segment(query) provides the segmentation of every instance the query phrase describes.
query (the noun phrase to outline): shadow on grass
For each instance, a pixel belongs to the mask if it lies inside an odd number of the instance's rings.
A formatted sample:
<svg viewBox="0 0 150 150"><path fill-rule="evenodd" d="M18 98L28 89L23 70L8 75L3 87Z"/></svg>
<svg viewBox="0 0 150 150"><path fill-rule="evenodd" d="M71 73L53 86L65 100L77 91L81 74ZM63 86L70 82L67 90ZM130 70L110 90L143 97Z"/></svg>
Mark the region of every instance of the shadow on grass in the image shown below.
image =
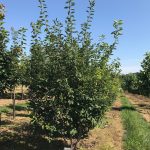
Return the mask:
<svg viewBox="0 0 150 150"><path fill-rule="evenodd" d="M17 117L30 117L30 114L16 114Z"/></svg>
<svg viewBox="0 0 150 150"><path fill-rule="evenodd" d="M112 110L120 111L125 110L137 111L135 110L137 109L131 106L122 106L120 107L112 107Z"/></svg>
<svg viewBox="0 0 150 150"><path fill-rule="evenodd" d="M148 104L138 104L139 107L146 109L150 109L150 105Z"/></svg>
<svg viewBox="0 0 150 150"><path fill-rule="evenodd" d="M8 93L4 93L2 97L1 95L1 98L6 99L11 99L11 93L10 92ZM18 93L18 92L15 94L16 98L16 99L21 100L22 100L22 93ZM28 93L24 93L23 95L23 99L28 99L29 98L29 94Z"/></svg>
<svg viewBox="0 0 150 150"><path fill-rule="evenodd" d="M27 106L21 105L16 105L15 108L16 112L17 111L27 110ZM6 107L9 107L7 108L13 109L13 105L12 104Z"/></svg>
<svg viewBox="0 0 150 150"><path fill-rule="evenodd" d="M10 125L11 123L11 121L5 120L1 120L0 124L0 128L1 126ZM1 135L1 134L0 133L0 135Z"/></svg>
<svg viewBox="0 0 150 150"><path fill-rule="evenodd" d="M13 129L13 131L14 132L6 131L1 132L0 143L0 149L3 150L37 150L63 150L64 148L64 144L62 140L54 140L50 142L44 138L44 134L42 137L40 134L36 134L32 132L32 126L28 125L22 125L21 127L17 127Z"/></svg>

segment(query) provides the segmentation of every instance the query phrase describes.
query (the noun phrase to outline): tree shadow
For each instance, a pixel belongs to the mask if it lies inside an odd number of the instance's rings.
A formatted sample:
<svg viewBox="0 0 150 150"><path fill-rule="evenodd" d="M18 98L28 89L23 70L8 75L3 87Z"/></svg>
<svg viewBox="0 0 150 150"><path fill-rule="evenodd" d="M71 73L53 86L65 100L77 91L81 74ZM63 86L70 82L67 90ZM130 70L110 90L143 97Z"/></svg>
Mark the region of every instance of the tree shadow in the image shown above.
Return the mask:
<svg viewBox="0 0 150 150"><path fill-rule="evenodd" d="M26 106L16 105L15 108L16 111L20 111L27 110L27 107ZM6 107L13 109L13 105L11 104L8 106Z"/></svg>
<svg viewBox="0 0 150 150"><path fill-rule="evenodd" d="M10 125L12 122L8 120L1 120L0 124L0 128L1 126Z"/></svg>
<svg viewBox="0 0 150 150"><path fill-rule="evenodd" d="M137 104L139 108L140 107L146 109L150 109L150 105L148 104Z"/></svg>
<svg viewBox="0 0 150 150"><path fill-rule="evenodd" d="M33 130L31 125L30 125L25 124L20 127L15 127L13 130L13 132L8 130L9 131L5 131L1 132L0 145L0 149L5 150L9 150L13 149L18 150L63 150L65 145L63 141L64 140L53 140L49 142L48 141L45 137L45 136L40 134L40 133L37 134L32 132L32 130Z"/></svg>
<svg viewBox="0 0 150 150"><path fill-rule="evenodd" d="M126 110L137 111L135 110L137 109L132 106L122 106L120 107L112 107L112 110L121 111Z"/></svg>
<svg viewBox="0 0 150 150"><path fill-rule="evenodd" d="M6 93L4 93L1 97L1 98L6 99L11 99L11 97L12 97L10 92ZM15 93L15 95L16 99L21 100L22 100L22 93ZM23 95L23 99L28 99L29 98L29 94L28 93L24 93Z"/></svg>
<svg viewBox="0 0 150 150"><path fill-rule="evenodd" d="M30 117L32 115L28 114L16 114L17 117Z"/></svg>

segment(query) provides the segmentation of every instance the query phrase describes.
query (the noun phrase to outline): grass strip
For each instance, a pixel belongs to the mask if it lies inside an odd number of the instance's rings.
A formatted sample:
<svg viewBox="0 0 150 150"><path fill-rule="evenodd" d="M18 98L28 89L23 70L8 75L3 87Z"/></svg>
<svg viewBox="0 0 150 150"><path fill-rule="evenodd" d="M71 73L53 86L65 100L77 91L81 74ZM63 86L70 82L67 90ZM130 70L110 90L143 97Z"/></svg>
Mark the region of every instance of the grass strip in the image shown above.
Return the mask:
<svg viewBox="0 0 150 150"><path fill-rule="evenodd" d="M29 103L28 105L27 101L26 103L19 103L15 105L15 109L18 111L24 110L28 110ZM13 105L11 104L6 107L13 109Z"/></svg>
<svg viewBox="0 0 150 150"><path fill-rule="evenodd" d="M127 98L123 98L121 99L122 105L121 112L123 123L124 129L126 130L124 138L124 149L127 150L150 150L150 124L143 119L141 115L137 112L134 106L129 102Z"/></svg>
<svg viewBox="0 0 150 150"><path fill-rule="evenodd" d="M26 103L19 103L15 105L16 111L27 110L28 110L29 103L28 105L27 101ZM12 111L13 107L13 106L11 103L10 105L2 106L0 106L0 112L3 113L10 113Z"/></svg>
<svg viewBox="0 0 150 150"><path fill-rule="evenodd" d="M11 112L11 109L6 106L0 106L0 113L7 113Z"/></svg>

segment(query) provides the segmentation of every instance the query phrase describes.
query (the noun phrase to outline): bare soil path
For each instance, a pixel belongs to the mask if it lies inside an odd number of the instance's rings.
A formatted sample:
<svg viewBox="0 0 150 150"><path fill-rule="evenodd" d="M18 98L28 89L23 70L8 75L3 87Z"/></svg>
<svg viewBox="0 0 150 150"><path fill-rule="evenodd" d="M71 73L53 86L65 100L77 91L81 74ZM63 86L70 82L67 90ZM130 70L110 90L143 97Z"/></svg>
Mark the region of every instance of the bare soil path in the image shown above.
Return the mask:
<svg viewBox="0 0 150 150"><path fill-rule="evenodd" d="M113 105L112 109L108 112L106 114L107 124L102 128L96 128L89 133L89 137L80 142L81 150L120 150L124 149L122 147L123 142L122 141L123 134L123 130L120 113L121 103L118 99Z"/></svg>
<svg viewBox="0 0 150 150"><path fill-rule="evenodd" d="M12 104L12 99L0 99L0 106L7 106ZM27 101L25 100L15 100L16 105L17 104L24 103Z"/></svg>

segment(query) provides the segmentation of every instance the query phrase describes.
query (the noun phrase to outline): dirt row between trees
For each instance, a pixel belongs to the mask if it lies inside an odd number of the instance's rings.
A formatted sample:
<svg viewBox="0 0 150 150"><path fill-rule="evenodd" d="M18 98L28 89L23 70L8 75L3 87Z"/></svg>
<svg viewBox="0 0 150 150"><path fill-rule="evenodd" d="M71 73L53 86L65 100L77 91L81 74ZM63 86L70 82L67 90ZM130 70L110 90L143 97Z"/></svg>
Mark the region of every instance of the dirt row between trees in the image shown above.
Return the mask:
<svg viewBox="0 0 150 150"><path fill-rule="evenodd" d="M0 106L5 106L12 105L13 104L12 99L0 99ZM15 100L16 105L17 104L21 104L26 102L26 100Z"/></svg>
<svg viewBox="0 0 150 150"><path fill-rule="evenodd" d="M2 116L1 120L2 118L2 125L0 127L0 133L3 132L13 132L13 130L15 127L23 125L24 123L28 123L30 122L29 113L27 110L22 110L20 107L18 111L17 107L15 112L16 116L14 120L13 121L12 112L13 110L6 114L7 113L2 113L1 117ZM12 99L0 99L0 107L3 106L9 106L7 107L12 106ZM15 102L16 106L18 104L23 104L27 102L27 100L16 100ZM10 111L12 108L10 107Z"/></svg>
<svg viewBox="0 0 150 150"><path fill-rule="evenodd" d="M149 98L139 95L128 93L125 94L125 95L128 99L135 107L138 111L143 117L146 121L150 122L150 98Z"/></svg>
<svg viewBox="0 0 150 150"><path fill-rule="evenodd" d="M118 99L113 105L112 109L108 112L106 114L106 124L101 128L96 128L89 133L89 137L80 142L80 144L83 149L84 150L122 150L123 144L123 130L120 113L121 103Z"/></svg>
<svg viewBox="0 0 150 150"><path fill-rule="evenodd" d="M117 100L113 105L112 109L106 113L105 119L102 121L104 121L100 127L98 127L90 131L89 135L86 139L82 140L81 141L79 144L80 150L122 150L122 145L123 129L121 121L120 110L121 104L119 100ZM4 125L3 124L0 128L1 138L5 137L5 141L4 144L1 140L0 143L2 142L4 147L6 141L6 144L7 142L7 137L9 137L10 138L8 135L12 134L16 134L15 135L15 137L11 136L11 139L13 142L13 137L15 141L22 142L23 142L23 139L20 140L22 141L19 141L20 139L19 136L27 135L25 133L22 135L21 134L22 131L16 130L16 127L22 126L25 122L26 125L29 124L30 120L30 118L26 116L29 113L26 111L22 110L20 111L16 111L16 119L14 120L12 120L12 116L10 115L3 115L3 120L5 120ZM0 106L4 106L12 104L12 100L0 100ZM17 100L16 103L22 103L26 101L18 100ZM16 136L18 136L19 139L17 140L16 140ZM8 141L10 140L9 138ZM7 148L7 144L6 145Z"/></svg>
<svg viewBox="0 0 150 150"><path fill-rule="evenodd" d="M78 146L80 147L80 150L123 150L123 136L124 132L122 124L121 115L122 106L120 100L116 100L118 101L115 101L112 107L106 114L102 124L100 124L100 127L96 127L96 128L90 131L88 137L82 140L81 141ZM26 143L23 138L21 141L19 137L25 135L27 136L26 132L22 135L21 132L23 131L19 130L16 130L16 127L20 127L24 124L28 125L30 121L29 114L29 112L25 110L19 110L21 111L16 111L16 119L12 121L12 117L11 114L5 115L4 113L3 118L3 123L5 124L0 127L1 138L5 137L5 141L3 144L4 146L6 141L7 144L7 140L9 141L10 139L7 139L9 134L11 133L15 133L15 137L11 136L12 142L14 139L16 140L18 142L22 142ZM136 108L140 114L142 114L145 119L149 122L150 122L150 99L142 96L126 93L125 95L128 99ZM0 106L8 106L12 104L12 100L5 100L1 99L0 102ZM16 104L25 103L25 101L20 100L16 100ZM17 139L14 138L17 136L19 138ZM47 145L49 145L48 142ZM41 146L41 144L38 145ZM1 140L0 143L2 142Z"/></svg>

